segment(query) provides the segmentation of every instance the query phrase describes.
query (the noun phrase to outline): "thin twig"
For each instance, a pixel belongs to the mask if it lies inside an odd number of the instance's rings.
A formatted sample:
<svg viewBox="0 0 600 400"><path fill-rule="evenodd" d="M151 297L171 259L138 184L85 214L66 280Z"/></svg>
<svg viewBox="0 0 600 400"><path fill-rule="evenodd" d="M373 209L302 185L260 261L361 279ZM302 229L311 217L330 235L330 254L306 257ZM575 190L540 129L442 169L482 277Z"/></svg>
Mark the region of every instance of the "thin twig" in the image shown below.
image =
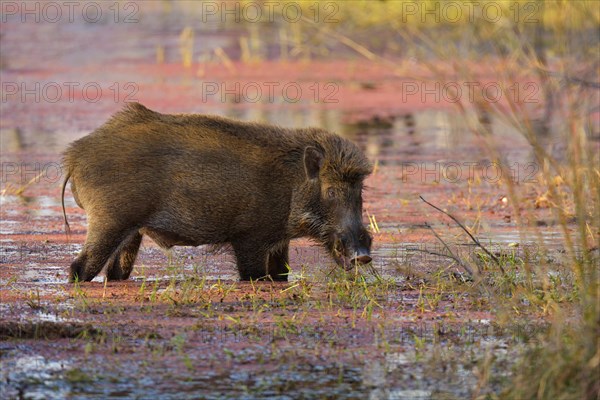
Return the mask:
<svg viewBox="0 0 600 400"><path fill-rule="evenodd" d="M472 277L474 277L474 274L472 269L464 263L452 252L450 248L446 243L440 236L430 225L426 223L425 226L431 230L432 232L436 237L442 244L446 250L459 265Z"/></svg>
<svg viewBox="0 0 600 400"><path fill-rule="evenodd" d="M419 196L421 200L433 208L444 214L450 218L471 238L473 242L485 252L498 266L503 274L505 274L504 268L503 268L499 259L479 242L479 240L474 237L467 229L457 218L452 215L429 202L425 200L422 196ZM436 237L440 238L436 233ZM447 247L445 243L443 244Z"/></svg>

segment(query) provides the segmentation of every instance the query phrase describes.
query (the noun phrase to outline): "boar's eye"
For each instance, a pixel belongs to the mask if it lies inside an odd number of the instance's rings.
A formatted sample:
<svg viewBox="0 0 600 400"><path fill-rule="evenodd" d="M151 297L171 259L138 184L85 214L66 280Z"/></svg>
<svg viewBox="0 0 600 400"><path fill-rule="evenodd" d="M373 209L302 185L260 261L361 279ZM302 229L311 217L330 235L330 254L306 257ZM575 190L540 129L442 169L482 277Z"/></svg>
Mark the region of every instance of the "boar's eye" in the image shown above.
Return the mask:
<svg viewBox="0 0 600 400"><path fill-rule="evenodd" d="M332 199L336 197L335 190L331 187L327 189L327 197L330 199Z"/></svg>

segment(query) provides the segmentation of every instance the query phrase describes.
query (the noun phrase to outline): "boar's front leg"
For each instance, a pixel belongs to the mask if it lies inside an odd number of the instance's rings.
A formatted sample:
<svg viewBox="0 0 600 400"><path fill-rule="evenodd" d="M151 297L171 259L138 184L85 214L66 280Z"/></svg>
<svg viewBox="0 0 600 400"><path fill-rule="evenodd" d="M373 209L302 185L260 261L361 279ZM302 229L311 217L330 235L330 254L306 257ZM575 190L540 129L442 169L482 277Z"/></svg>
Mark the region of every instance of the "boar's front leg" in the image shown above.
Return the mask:
<svg viewBox="0 0 600 400"><path fill-rule="evenodd" d="M135 232L124 241L121 245L122 249L119 254L116 254L112 261L108 266L106 274L108 281L117 280L124 280L128 279L133 269L134 264L142 239L142 234Z"/></svg>
<svg viewBox="0 0 600 400"><path fill-rule="evenodd" d="M232 243L237 263L238 272L242 281L245 281L263 279L267 277L267 268L268 248L253 240L243 240L245 241L234 242Z"/></svg>
<svg viewBox="0 0 600 400"><path fill-rule="evenodd" d="M289 242L277 247L269 253L268 258L268 273L274 281L287 281L289 271L288 267L289 263Z"/></svg>

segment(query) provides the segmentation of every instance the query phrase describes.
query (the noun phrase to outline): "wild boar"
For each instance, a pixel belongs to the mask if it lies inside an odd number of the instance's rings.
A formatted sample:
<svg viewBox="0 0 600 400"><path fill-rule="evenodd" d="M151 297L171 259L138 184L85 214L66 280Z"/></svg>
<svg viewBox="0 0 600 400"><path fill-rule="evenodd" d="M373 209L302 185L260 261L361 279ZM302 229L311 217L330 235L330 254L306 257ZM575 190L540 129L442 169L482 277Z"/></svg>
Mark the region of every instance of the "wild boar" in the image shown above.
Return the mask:
<svg viewBox="0 0 600 400"><path fill-rule="evenodd" d="M144 234L164 248L210 244L231 244L241 280L261 279L287 280L289 242L294 238L309 237L325 246L339 265L370 262L371 236L362 224L362 202L363 180L373 171L370 162L355 144L335 134L316 128L290 129L259 123L238 121L216 116L186 114L170 115L155 112L137 103L131 103L92 133L70 144L63 157L66 178L62 187L63 214L67 231L68 224L64 206L65 186L70 179L74 200L88 215L88 233L83 249L70 268L70 280L90 281L106 267L107 280L126 280L131 272Z"/></svg>

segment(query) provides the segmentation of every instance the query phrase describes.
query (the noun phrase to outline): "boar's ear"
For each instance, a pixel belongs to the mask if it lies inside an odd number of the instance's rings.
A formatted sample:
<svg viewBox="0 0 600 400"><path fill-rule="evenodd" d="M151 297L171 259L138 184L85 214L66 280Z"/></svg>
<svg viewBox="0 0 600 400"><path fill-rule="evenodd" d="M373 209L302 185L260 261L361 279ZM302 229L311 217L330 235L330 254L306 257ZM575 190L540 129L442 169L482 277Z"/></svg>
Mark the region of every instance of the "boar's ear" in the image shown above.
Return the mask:
<svg viewBox="0 0 600 400"><path fill-rule="evenodd" d="M321 168L323 164L324 157L322 153L317 148L312 146L305 147L304 156L304 165L306 174L308 179L314 179L318 177Z"/></svg>

